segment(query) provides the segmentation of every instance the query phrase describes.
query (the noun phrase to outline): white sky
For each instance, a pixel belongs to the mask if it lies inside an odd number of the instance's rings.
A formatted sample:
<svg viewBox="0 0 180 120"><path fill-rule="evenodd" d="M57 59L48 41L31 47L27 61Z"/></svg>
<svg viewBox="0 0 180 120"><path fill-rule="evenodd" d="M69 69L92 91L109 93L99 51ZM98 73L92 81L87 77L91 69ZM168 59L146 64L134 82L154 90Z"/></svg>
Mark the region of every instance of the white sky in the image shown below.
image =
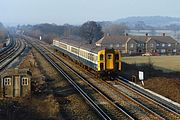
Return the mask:
<svg viewBox="0 0 180 120"><path fill-rule="evenodd" d="M0 22L6 23L25 24L50 23L63 24L67 23L72 24L81 24L89 20L102 21L111 21L131 16L165 16L180 17L180 0L0 0Z"/></svg>

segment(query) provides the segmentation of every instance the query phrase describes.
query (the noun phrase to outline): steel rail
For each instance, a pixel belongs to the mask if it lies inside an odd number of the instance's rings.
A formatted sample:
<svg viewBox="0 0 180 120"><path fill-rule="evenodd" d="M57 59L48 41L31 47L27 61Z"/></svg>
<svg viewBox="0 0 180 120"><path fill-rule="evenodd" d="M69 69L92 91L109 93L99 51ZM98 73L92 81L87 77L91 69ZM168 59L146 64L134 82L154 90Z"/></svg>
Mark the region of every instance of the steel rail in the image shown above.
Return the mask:
<svg viewBox="0 0 180 120"><path fill-rule="evenodd" d="M118 91L120 93L127 98L133 102L138 105L143 109L149 112L155 116L156 116L161 119L165 119L159 115L145 106L142 104L138 102L130 97L123 93ZM68 67L71 71L72 72L74 72L77 76L78 74L78 78L79 77L83 80L87 82L90 86L94 87L94 90L95 88L98 92L97 88L96 88L90 84L90 83L85 80L84 79L84 78L77 73L77 72L72 69L66 64L61 60L53 53L47 49L45 47L41 46L42 47L48 51L55 57L63 64ZM116 104L115 104L112 102L116 107L129 117L129 118L133 119L135 119L128 114L128 113L123 110ZM45 51L44 49L43 51ZM106 95L105 97L107 97Z"/></svg>
<svg viewBox="0 0 180 120"><path fill-rule="evenodd" d="M0 60L3 58L6 53L14 48L15 48L16 42L12 37L11 42L7 47L0 51Z"/></svg>
<svg viewBox="0 0 180 120"><path fill-rule="evenodd" d="M34 46L48 61L55 69L56 67L56 70L60 72L69 82L70 84L71 82L71 86L72 84L74 88L84 97L87 101L97 112L104 120L111 120L111 118L96 104L97 103L93 101L80 87L75 83L73 79L66 74L63 69L58 66L52 59L51 61L51 58L45 54L42 50Z"/></svg>
<svg viewBox="0 0 180 120"><path fill-rule="evenodd" d="M10 56L8 55L8 56L6 60L3 60L3 62L1 63L1 65L0 65L0 72L2 72L6 68L6 66L8 66L16 58L23 52L26 46L25 46L25 43L23 42L21 40L19 46L11 54ZM8 58L11 57L11 58ZM8 59L8 60L7 60Z"/></svg>
<svg viewBox="0 0 180 120"><path fill-rule="evenodd" d="M170 108L173 108L170 106L165 106L164 104L166 103L159 102L155 100L151 97L147 96L147 93L143 92L142 90L135 87L126 83L127 82L122 81L122 76L121 79L117 79L119 83L120 84L124 86L126 88L132 91L140 96L141 96L153 103L159 106L168 111L177 116L180 116L180 114L174 110Z"/></svg>

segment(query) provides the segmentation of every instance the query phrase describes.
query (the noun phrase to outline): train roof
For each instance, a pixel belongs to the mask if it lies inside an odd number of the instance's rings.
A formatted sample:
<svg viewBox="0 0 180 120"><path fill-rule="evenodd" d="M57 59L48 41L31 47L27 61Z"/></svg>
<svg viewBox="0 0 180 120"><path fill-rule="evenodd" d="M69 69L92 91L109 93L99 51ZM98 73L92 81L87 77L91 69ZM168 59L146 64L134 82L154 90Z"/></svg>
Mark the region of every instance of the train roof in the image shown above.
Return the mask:
<svg viewBox="0 0 180 120"><path fill-rule="evenodd" d="M60 38L59 41L67 44L72 46L80 48L85 50L90 51L94 53L99 53L97 52L103 49L105 49L105 48L97 46L96 45L95 43L89 44L89 42L85 40L81 39L83 38L78 38L77 36L76 40L74 36L73 39L62 37L64 38Z"/></svg>

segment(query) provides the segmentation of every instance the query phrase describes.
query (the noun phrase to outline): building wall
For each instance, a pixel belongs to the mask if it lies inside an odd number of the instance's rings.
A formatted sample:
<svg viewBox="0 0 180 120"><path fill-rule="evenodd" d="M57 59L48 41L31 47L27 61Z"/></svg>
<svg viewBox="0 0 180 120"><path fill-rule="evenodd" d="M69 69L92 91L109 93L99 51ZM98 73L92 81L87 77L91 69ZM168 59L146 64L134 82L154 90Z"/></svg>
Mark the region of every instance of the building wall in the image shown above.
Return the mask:
<svg viewBox="0 0 180 120"><path fill-rule="evenodd" d="M7 76L3 76L1 79L0 97L22 97L28 95L30 95L31 91L30 93L31 89L31 77L27 75L11 75ZM26 77L25 83L23 79L25 79ZM8 79L10 80L7 80Z"/></svg>
<svg viewBox="0 0 180 120"><path fill-rule="evenodd" d="M12 78L13 80L12 76L8 76L4 77L1 81L1 89L2 93L1 91L2 95L0 96L5 97L5 96L8 97L13 97L13 86L12 88L13 84Z"/></svg>
<svg viewBox="0 0 180 120"><path fill-rule="evenodd" d="M137 53L137 46L135 41L133 40L129 40L131 41L128 41L126 46L127 48L127 53L132 54Z"/></svg>
<svg viewBox="0 0 180 120"><path fill-rule="evenodd" d="M154 40L151 40L147 42L146 45L146 52L152 52L150 53L156 52L157 44Z"/></svg>
<svg viewBox="0 0 180 120"><path fill-rule="evenodd" d="M171 54L175 52L174 50L177 48L174 46L177 46L173 43L167 43L157 42L152 40L148 42L147 45L147 49L146 47L148 53L149 52L154 53L167 54Z"/></svg>
<svg viewBox="0 0 180 120"><path fill-rule="evenodd" d="M31 91L31 84L30 80L31 82L30 77L24 76L21 78L21 96L23 96L23 97L27 95L30 95ZM28 80L26 85L26 81L25 83L24 81L25 85L24 83L23 85L23 78L27 78Z"/></svg>

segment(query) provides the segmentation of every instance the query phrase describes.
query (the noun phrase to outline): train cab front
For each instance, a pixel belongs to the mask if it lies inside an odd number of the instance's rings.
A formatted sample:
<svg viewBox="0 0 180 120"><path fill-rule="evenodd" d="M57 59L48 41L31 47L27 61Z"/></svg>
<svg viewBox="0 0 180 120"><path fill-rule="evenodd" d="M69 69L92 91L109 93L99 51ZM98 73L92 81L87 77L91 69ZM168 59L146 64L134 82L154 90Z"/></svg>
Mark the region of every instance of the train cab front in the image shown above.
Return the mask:
<svg viewBox="0 0 180 120"><path fill-rule="evenodd" d="M100 75L101 78L113 79L117 77L118 73L118 72L120 69L121 63L119 62L120 60L120 54L119 50L109 49L104 49L106 50L102 50L98 52L98 71Z"/></svg>

